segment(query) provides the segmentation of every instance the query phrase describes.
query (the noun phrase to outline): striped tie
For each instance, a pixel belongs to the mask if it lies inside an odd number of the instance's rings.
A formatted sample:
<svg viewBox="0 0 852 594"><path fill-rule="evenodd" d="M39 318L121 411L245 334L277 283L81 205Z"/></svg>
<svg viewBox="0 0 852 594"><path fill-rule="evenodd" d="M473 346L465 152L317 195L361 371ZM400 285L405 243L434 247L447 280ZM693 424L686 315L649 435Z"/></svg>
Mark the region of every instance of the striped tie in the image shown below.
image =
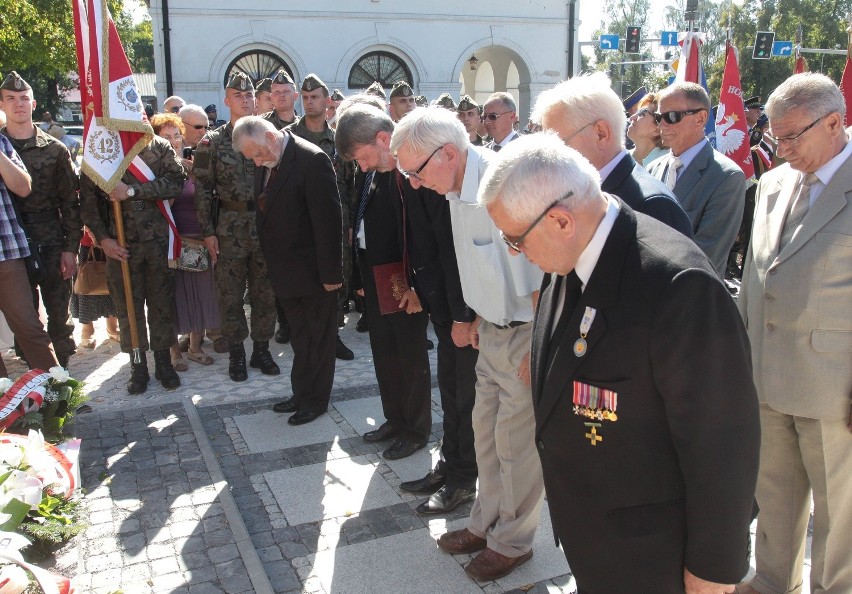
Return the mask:
<svg viewBox="0 0 852 594"><path fill-rule="evenodd" d="M368 202L369 202L370 192L375 173L374 171L369 171L364 178L364 185L358 207L355 226L352 232L357 233L364 216Z"/></svg>

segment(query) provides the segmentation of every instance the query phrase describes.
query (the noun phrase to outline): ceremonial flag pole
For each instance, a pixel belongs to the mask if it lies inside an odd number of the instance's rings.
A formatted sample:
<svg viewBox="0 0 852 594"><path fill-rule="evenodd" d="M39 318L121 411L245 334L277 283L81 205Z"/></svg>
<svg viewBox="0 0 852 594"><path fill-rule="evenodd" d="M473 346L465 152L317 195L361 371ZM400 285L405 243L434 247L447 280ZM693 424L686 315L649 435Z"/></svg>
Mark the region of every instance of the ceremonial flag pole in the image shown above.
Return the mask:
<svg viewBox="0 0 852 594"><path fill-rule="evenodd" d="M142 183L154 180L154 174L139 156L155 135L145 114L129 63L120 41L116 28L104 0L73 0L76 48L81 90L81 99L84 122L83 155L82 170L100 189L109 194L128 170ZM134 363L142 363L128 261L122 261L121 266ZM158 200L156 204L169 223L169 258L176 258L180 250L179 236L167 201ZM127 247L120 201L114 200L112 204L119 246Z"/></svg>
<svg viewBox="0 0 852 594"><path fill-rule="evenodd" d="M852 111L852 12L847 17L848 26L847 27L847 57L842 76L840 85L840 89L844 97L846 108L846 112L844 126L848 126L851 118L850 111Z"/></svg>

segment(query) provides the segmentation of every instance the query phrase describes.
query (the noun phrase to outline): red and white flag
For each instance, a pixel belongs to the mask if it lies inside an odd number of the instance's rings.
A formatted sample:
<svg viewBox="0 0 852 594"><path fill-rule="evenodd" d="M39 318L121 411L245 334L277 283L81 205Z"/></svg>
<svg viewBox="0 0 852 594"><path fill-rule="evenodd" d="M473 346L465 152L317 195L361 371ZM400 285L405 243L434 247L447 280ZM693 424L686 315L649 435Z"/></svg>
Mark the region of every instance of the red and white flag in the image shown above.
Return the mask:
<svg viewBox="0 0 852 594"><path fill-rule="evenodd" d="M850 108L852 108L852 44L847 47L847 57L839 87L844 97L846 108L846 112L844 125L847 127L852 119L852 113L850 113Z"/></svg>
<svg viewBox="0 0 852 594"><path fill-rule="evenodd" d="M700 45L703 43L704 34L690 31L680 34L681 55L678 61L678 65L675 78L675 82L689 82L701 84L701 66L699 52Z"/></svg>
<svg viewBox="0 0 852 594"><path fill-rule="evenodd" d="M82 171L105 192L111 192L128 169L141 184L154 179L154 174L138 155L150 142L155 134L145 114L139 93L115 26L104 0L73 0L76 47L81 90L81 100L84 123ZM157 206L169 223L169 259L178 258L180 251L180 239L167 201L157 200Z"/></svg>
<svg viewBox="0 0 852 594"><path fill-rule="evenodd" d="M748 181L754 177L754 165L752 161L749 139L749 133L742 96L741 81L737 59L736 50L728 43L726 50L726 60L715 123L716 137L716 149L737 163Z"/></svg>

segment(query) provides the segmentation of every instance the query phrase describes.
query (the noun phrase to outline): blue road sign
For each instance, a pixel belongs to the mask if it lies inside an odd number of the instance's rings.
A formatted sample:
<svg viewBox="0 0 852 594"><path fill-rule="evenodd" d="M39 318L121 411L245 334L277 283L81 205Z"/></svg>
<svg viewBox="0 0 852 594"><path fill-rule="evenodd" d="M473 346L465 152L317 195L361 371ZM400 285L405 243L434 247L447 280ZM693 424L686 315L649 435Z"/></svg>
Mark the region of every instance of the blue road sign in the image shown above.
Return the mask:
<svg viewBox="0 0 852 594"><path fill-rule="evenodd" d="M793 52L793 41L774 41L771 52L771 56L787 57L791 57Z"/></svg>
<svg viewBox="0 0 852 594"><path fill-rule="evenodd" d="M602 50L618 50L619 48L620 36L617 34L606 34L604 35L600 35L599 40L599 48Z"/></svg>
<svg viewBox="0 0 852 594"><path fill-rule="evenodd" d="M678 46L678 35L677 31L661 31L660 38L661 38L660 45L663 46Z"/></svg>

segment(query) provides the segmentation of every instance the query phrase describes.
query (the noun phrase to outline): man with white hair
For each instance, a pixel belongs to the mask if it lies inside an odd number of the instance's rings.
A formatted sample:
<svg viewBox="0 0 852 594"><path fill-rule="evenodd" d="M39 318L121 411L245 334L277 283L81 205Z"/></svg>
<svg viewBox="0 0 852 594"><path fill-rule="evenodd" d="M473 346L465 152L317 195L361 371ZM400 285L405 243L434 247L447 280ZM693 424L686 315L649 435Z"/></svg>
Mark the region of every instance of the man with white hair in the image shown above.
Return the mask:
<svg viewBox="0 0 852 594"><path fill-rule="evenodd" d="M464 568L470 577L482 581L495 581L532 558L532 544L543 500L543 484L533 438L534 421L529 383L529 348L533 315L542 273L524 259L511 257L494 224L476 201L477 190L495 152L470 146L469 135L455 113L441 108L417 108L398 123L391 141L391 152L397 156L398 165L415 188L424 186L446 196L450 203L453 236L465 302L478 314L474 321L453 324L452 337L458 347L470 344L478 349L476 397L472 417L480 489L465 528L443 534L437 545L448 554L466 554L483 550Z"/></svg>
<svg viewBox="0 0 852 594"><path fill-rule="evenodd" d="M709 594L729 593L748 570L748 546L760 430L746 334L729 293L700 249L686 237L600 190L597 170L580 155L551 135L522 137L501 153L482 180L479 196L509 248L545 270L532 341L533 406L535 411L535 442L541 460L554 532L561 543L580 592L679 592Z"/></svg>
<svg viewBox="0 0 852 594"><path fill-rule="evenodd" d="M518 119L516 101L511 94L504 92L497 92L489 96L484 105L481 118L488 135L492 139L486 146L497 153L510 142L519 137L513 126Z"/></svg>
<svg viewBox="0 0 852 594"><path fill-rule="evenodd" d="M164 113L171 113L178 114L181 108L185 106L186 104L185 100L178 96L169 96L164 102Z"/></svg>
<svg viewBox="0 0 852 594"><path fill-rule="evenodd" d="M601 189L622 199L635 210L656 218L689 237L693 237L692 225L671 191L660 181L651 176L625 149L626 118L621 100L611 88L609 79L602 71L593 74L576 76L539 95L531 119L542 124L543 130L556 132L565 144L578 151L596 167L601 177Z"/></svg>

